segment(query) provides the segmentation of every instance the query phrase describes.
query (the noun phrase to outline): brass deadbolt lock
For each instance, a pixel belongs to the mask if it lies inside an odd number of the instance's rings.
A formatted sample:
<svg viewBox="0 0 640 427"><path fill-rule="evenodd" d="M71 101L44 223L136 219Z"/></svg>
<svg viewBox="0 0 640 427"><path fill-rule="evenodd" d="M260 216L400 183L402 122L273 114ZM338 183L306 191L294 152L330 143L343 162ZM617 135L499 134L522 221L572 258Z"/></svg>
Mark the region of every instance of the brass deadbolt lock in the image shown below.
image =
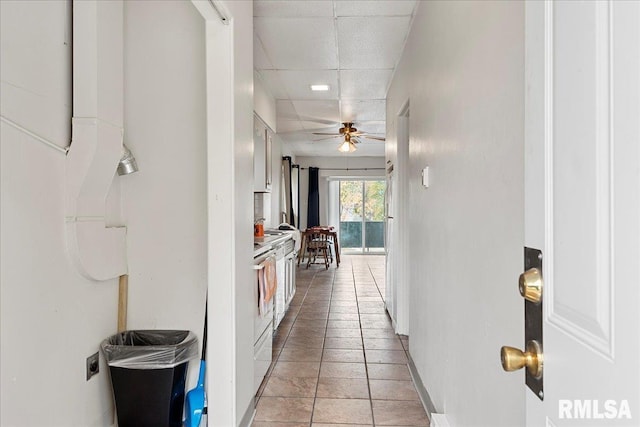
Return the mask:
<svg viewBox="0 0 640 427"><path fill-rule="evenodd" d="M541 302L543 282L540 270L536 268L531 268L520 275L519 280L519 290L521 295L527 300L536 304Z"/></svg>
<svg viewBox="0 0 640 427"><path fill-rule="evenodd" d="M538 378L542 377L543 363L543 356L540 346L537 341L532 340L527 343L526 353L514 347L504 346L501 349L501 360L502 366L505 371L513 371L518 370L526 366L528 371L533 377Z"/></svg>

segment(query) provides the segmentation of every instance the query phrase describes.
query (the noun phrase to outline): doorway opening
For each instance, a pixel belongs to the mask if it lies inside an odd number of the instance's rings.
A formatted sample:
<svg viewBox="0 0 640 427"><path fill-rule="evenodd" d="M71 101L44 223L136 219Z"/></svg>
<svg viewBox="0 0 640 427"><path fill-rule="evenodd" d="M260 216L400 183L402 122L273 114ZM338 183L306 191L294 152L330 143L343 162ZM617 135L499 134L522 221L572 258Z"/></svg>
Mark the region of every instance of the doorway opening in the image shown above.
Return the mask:
<svg viewBox="0 0 640 427"><path fill-rule="evenodd" d="M356 179L358 180L339 180L339 226L340 246L345 253L352 254L372 254L383 255L385 251L385 204L386 182L378 179L372 180Z"/></svg>
<svg viewBox="0 0 640 427"><path fill-rule="evenodd" d="M410 138L410 107L408 99L399 112L393 125L392 131L396 136L396 140L387 162L387 242L385 306L397 333L409 336L410 282L409 266L407 264L410 234L408 228L408 207L400 201L408 201L409 193L408 189Z"/></svg>

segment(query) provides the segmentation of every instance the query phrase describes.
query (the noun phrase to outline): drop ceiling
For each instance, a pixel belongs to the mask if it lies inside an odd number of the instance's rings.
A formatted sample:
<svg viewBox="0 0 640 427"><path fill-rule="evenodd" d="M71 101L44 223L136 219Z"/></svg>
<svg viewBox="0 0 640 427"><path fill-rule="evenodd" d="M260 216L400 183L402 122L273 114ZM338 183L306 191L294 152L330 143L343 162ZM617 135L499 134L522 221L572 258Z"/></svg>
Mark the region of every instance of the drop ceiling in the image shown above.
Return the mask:
<svg viewBox="0 0 640 427"><path fill-rule="evenodd" d="M338 132L342 122L355 122L355 127L372 135L385 137L385 95L394 70L401 56L417 4L416 0L367 1L331 0L312 1L304 0L254 0L254 57L255 77L261 80L276 100L277 118L276 131L294 154L304 156L344 156L336 150L342 139L313 135L313 132ZM384 156L384 142L361 138L357 151L348 156ZM313 84L328 84L330 88L325 92L314 92L309 88Z"/></svg>

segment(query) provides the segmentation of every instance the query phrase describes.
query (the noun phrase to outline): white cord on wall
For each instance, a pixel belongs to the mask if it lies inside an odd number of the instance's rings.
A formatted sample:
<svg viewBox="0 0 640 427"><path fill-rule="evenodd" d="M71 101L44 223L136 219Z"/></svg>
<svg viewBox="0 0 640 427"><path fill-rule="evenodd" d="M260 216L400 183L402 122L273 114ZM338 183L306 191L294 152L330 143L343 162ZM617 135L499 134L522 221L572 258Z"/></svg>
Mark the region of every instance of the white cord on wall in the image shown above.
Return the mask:
<svg viewBox="0 0 640 427"><path fill-rule="evenodd" d="M3 116L0 116L0 120L5 123L30 136L36 140L44 144L49 147L54 149L66 155L69 149L69 145L66 147L61 147L54 143L30 131L22 126Z"/></svg>

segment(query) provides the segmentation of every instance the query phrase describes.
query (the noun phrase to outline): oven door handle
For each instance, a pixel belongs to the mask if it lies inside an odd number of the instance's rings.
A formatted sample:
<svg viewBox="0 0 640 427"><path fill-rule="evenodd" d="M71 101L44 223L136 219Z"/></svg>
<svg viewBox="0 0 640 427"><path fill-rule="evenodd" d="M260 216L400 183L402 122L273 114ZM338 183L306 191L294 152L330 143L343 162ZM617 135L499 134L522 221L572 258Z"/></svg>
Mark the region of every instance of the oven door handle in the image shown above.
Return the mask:
<svg viewBox="0 0 640 427"><path fill-rule="evenodd" d="M265 268L265 265L264 264L260 264L258 265L253 265L253 270L257 270L255 271L261 270Z"/></svg>

